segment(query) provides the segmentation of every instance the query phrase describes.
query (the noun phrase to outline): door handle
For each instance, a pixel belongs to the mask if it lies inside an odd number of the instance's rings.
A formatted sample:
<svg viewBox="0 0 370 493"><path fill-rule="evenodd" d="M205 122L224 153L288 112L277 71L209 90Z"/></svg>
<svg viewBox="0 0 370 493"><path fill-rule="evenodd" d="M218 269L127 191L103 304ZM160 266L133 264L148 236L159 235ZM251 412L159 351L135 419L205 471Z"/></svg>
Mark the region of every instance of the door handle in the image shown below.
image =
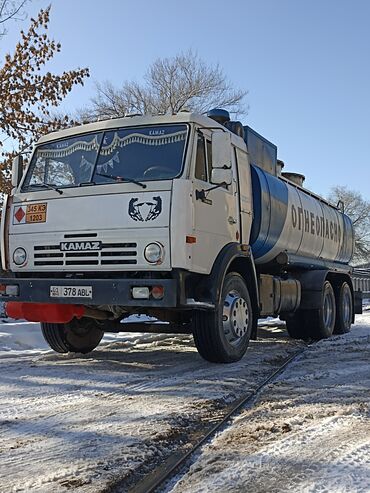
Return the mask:
<svg viewBox="0 0 370 493"><path fill-rule="evenodd" d="M237 220L231 216L229 216L228 219L229 224L236 224L237 222Z"/></svg>

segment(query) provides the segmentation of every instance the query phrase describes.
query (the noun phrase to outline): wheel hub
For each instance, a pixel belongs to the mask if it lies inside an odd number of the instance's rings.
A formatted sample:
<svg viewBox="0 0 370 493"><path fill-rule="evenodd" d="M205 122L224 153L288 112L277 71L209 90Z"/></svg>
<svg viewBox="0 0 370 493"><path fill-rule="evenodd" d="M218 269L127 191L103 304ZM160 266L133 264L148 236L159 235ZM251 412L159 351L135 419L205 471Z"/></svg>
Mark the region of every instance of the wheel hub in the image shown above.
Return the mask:
<svg viewBox="0 0 370 493"><path fill-rule="evenodd" d="M225 298L223 310L223 325L224 333L227 339L232 344L238 344L248 330L249 320L249 316L248 305L245 299L241 297L237 291L230 291Z"/></svg>

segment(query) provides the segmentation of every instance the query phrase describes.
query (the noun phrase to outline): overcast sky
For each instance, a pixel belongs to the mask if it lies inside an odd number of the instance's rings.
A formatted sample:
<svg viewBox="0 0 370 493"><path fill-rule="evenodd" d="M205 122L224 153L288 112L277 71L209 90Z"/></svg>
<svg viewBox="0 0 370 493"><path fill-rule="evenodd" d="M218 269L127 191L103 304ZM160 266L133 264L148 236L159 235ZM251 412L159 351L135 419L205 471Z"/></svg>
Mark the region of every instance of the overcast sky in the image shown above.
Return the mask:
<svg viewBox="0 0 370 493"><path fill-rule="evenodd" d="M325 196L333 185L346 185L370 200L370 122L370 1L362 0L232 0L171 0L53 0L49 34L62 43L62 51L49 66L55 72L88 65L92 76L84 88L76 88L64 104L65 109L72 110L87 103L94 90L94 81L109 80L118 85L125 79L141 79L147 67L158 57L171 56L191 48L210 64L219 63L233 84L248 91L249 115L242 120L277 145L279 157L285 161L285 169L306 174L306 186ZM15 46L20 29L28 26L28 20L8 25L10 32L0 43L0 57ZM51 2L42 0L35 0L26 7L30 16Z"/></svg>

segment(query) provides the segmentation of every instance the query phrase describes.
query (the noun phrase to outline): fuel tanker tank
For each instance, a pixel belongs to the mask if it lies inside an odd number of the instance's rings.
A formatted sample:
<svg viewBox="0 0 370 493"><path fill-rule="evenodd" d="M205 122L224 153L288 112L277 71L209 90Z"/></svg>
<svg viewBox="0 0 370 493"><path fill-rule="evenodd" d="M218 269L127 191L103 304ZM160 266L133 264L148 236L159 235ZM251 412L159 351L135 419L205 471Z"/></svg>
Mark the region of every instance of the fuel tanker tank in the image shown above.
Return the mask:
<svg viewBox="0 0 370 493"><path fill-rule="evenodd" d="M256 165L251 165L254 214L251 235L251 245L256 264L262 264L271 262L281 254L286 254L297 262L308 262L319 265L329 261L344 264L348 264L352 257L354 240L351 219L324 200L299 186L280 176L276 176Z"/></svg>

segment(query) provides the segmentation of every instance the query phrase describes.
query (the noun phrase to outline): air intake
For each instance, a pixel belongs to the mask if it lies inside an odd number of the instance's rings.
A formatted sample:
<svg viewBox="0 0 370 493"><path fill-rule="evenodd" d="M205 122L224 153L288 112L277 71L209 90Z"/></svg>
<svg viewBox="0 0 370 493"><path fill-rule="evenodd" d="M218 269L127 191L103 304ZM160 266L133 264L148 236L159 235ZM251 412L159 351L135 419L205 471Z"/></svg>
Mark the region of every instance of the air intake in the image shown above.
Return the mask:
<svg viewBox="0 0 370 493"><path fill-rule="evenodd" d="M225 125L225 123L230 121L230 116L228 111L219 108L215 108L208 111L207 116L212 119L218 123L222 125Z"/></svg>

